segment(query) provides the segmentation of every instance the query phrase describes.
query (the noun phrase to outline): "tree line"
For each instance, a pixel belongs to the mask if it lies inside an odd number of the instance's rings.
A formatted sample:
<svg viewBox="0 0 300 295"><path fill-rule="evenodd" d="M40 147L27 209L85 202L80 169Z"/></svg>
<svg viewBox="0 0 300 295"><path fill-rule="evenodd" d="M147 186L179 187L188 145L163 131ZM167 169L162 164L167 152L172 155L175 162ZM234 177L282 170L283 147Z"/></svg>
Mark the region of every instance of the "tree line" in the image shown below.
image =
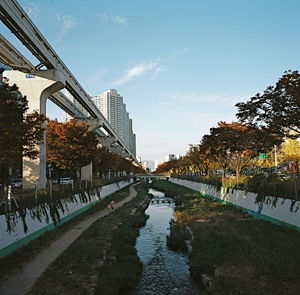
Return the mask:
<svg viewBox="0 0 300 295"><path fill-rule="evenodd" d="M157 167L156 172L164 172L169 171L179 174L193 172L198 172L205 175L210 173L215 175L218 170L222 170L225 176L227 170L233 170L238 179L244 169L267 167L275 167L277 163L289 162L293 161L295 170L299 176L300 145L297 139L300 137L300 75L298 71L293 71L289 70L284 73L274 86L269 86L263 93L259 93L252 97L247 102L242 102L235 104L238 110L236 116L238 120L235 122L218 122L217 127L210 128L210 133L203 136L198 144L191 144L186 154L178 159L163 163Z"/></svg>

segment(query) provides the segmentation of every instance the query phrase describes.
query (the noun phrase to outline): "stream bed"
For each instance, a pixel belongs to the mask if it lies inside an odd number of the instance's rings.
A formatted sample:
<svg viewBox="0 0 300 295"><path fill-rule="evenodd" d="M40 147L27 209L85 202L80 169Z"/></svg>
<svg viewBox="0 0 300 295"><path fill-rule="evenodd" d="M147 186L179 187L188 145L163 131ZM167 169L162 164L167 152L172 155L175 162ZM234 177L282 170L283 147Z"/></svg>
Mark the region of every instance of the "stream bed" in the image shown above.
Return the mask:
<svg viewBox="0 0 300 295"><path fill-rule="evenodd" d="M173 216L175 205L171 199L166 197L164 193L150 188L149 193L154 195L145 213L150 216L144 227L140 229L140 234L136 242L136 248L139 256L144 266L142 276L136 291L136 295L154 295L158 294L171 295L175 294L186 295L200 294L198 288L191 279L186 255L181 254L168 249L167 244L167 236L169 233L169 224Z"/></svg>

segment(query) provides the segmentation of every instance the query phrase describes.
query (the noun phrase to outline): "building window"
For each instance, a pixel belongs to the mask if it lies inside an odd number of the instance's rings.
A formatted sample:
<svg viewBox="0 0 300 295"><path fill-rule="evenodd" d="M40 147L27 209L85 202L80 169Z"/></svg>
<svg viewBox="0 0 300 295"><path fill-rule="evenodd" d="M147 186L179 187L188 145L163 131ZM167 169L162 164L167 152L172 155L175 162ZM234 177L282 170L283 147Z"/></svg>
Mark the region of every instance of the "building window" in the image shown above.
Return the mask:
<svg viewBox="0 0 300 295"><path fill-rule="evenodd" d="M31 79L35 78L35 75L33 74L25 74L25 78L27 79Z"/></svg>

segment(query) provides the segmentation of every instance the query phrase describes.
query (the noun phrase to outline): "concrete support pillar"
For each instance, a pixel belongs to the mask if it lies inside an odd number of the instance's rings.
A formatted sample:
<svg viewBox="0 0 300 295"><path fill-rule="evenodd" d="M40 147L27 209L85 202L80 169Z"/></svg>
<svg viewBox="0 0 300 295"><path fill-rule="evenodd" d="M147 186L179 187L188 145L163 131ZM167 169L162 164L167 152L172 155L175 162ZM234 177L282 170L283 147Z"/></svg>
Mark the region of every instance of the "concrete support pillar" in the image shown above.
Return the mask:
<svg viewBox="0 0 300 295"><path fill-rule="evenodd" d="M81 168L81 180L87 180L91 182L92 185L93 175L93 169L92 162L86 166ZM103 125L103 123L100 119L96 118L95 118L87 120L87 124L89 125L89 131L94 131L99 128Z"/></svg>
<svg viewBox="0 0 300 295"><path fill-rule="evenodd" d="M110 149L111 145L116 142L116 139L113 137L105 137L107 138L102 138L101 144L104 146L105 146Z"/></svg>
<svg viewBox="0 0 300 295"><path fill-rule="evenodd" d="M117 154L121 156L122 156L124 149L123 147L119 146L111 146L110 149L112 152Z"/></svg>
<svg viewBox="0 0 300 295"><path fill-rule="evenodd" d="M39 76L36 76L32 74L27 74L14 70L9 71L5 71L4 76L8 78L10 84L16 84L18 87L20 92L27 97L29 109L28 112L37 111L46 115L46 99L52 94L64 88L64 81L62 73L54 70L47 70L38 72ZM32 160L26 157L23 158L23 188L33 188L36 184L38 188L45 188L47 183L46 174L46 136L45 133L43 143L37 147L39 151L38 159Z"/></svg>
<svg viewBox="0 0 300 295"><path fill-rule="evenodd" d="M88 124L90 128L89 129L89 130L93 130L94 131L98 129L103 126L103 121L101 119L97 118L90 118L92 119L88 119L86 123Z"/></svg>
<svg viewBox="0 0 300 295"><path fill-rule="evenodd" d="M93 175L93 169L92 162L86 166L82 167L81 170L81 180L86 180L91 182L92 185Z"/></svg>

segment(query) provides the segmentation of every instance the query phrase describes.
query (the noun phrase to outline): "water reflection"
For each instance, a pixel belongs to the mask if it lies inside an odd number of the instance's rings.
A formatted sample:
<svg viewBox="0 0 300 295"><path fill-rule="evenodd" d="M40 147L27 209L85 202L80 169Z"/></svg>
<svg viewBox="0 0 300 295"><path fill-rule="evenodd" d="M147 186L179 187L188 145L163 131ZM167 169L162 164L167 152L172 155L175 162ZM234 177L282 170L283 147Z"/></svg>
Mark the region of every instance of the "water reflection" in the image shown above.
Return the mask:
<svg viewBox="0 0 300 295"><path fill-rule="evenodd" d="M143 272L136 294L162 294L166 295L171 294L190 295L199 293L197 288L190 279L189 267L187 263L187 256L177 253L168 249L167 246L166 238L169 233L169 223L173 216L174 208L174 203L161 192L152 189L148 192L154 195L146 212L149 216L145 226L140 230L140 234L136 243L136 248L139 256L144 266Z"/></svg>

